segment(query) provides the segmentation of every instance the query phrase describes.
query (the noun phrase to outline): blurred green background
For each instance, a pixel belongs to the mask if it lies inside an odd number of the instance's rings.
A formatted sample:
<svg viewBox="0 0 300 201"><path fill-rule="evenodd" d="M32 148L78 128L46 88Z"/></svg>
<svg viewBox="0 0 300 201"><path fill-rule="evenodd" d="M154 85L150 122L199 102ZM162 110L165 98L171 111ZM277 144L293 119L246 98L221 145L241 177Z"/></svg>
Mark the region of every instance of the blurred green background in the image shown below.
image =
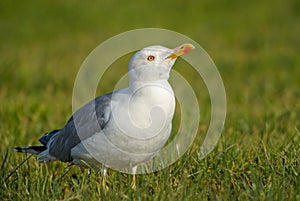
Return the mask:
<svg viewBox="0 0 300 201"><path fill-rule="evenodd" d="M180 0L150 1L117 1L113 0L95 1L56 0L48 1L31 0L27 1L19 1L1 0L0 5L0 134L2 144L0 150L1 156L16 145L35 144L39 136L43 133L62 126L71 114L73 84L81 64L87 55L99 44L109 38L120 33L134 29L151 27L169 29L186 35L199 43L211 56L219 70L225 85L228 103L226 124L218 150L225 150L226 146L235 145L235 151L244 153L263 143L267 149L279 154L293 141L295 146L299 151L300 87L300 37L300 0L280 0L248 1L226 0L184 1ZM126 72L128 68L119 68L115 72L111 72L105 83L108 92L115 77ZM21 161L20 156L12 155L13 164L5 163L6 171L13 171L13 166ZM299 155L295 154L291 157L299 167ZM199 127L199 132L206 131L208 124ZM195 78L194 87L200 83L199 78ZM190 71L177 69L188 76ZM198 99L207 101L207 97L201 99L201 92ZM204 111L209 112L209 108L200 108Z"/></svg>

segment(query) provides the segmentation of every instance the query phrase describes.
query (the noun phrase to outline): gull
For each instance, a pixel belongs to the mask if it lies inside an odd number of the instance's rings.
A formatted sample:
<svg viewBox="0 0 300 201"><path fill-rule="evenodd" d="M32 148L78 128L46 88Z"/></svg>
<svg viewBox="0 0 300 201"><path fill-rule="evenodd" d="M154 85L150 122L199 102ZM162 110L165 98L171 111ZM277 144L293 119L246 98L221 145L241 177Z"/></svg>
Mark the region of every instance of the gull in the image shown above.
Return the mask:
<svg viewBox="0 0 300 201"><path fill-rule="evenodd" d="M133 185L135 188L135 176L138 165L145 163L149 161L156 156L160 149L164 146L170 135L172 128L172 121L175 109L175 100L174 93L171 86L168 81L171 69L178 57L191 51L195 47L191 44L184 44L180 46L172 49L157 45L144 48L133 55L129 62L128 68L129 82L128 88L121 89L95 98L79 109L74 113L63 128L58 130L54 130L45 134L39 140L42 146L36 146L16 147L13 151L27 153L36 155L39 162L61 161L84 167L91 167L98 170L102 167L120 170L128 169L133 176Z"/></svg>

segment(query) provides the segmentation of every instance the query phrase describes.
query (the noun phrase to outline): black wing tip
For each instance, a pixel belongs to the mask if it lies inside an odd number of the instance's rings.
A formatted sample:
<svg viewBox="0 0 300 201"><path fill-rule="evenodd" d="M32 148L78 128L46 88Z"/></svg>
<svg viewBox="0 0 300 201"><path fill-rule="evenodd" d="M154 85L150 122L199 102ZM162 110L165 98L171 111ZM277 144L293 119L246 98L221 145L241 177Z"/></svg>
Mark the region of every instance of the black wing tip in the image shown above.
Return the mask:
<svg viewBox="0 0 300 201"><path fill-rule="evenodd" d="M47 145L49 141L56 133L60 131L60 129L55 129L57 130L54 130L45 134L39 139L40 143L41 143L45 146Z"/></svg>
<svg viewBox="0 0 300 201"><path fill-rule="evenodd" d="M29 146L27 147L18 147L14 148L14 152L20 152L34 154L38 154L46 150L48 148L44 146Z"/></svg>
<svg viewBox="0 0 300 201"><path fill-rule="evenodd" d="M23 149L20 147L16 147L12 150L15 152L22 152Z"/></svg>

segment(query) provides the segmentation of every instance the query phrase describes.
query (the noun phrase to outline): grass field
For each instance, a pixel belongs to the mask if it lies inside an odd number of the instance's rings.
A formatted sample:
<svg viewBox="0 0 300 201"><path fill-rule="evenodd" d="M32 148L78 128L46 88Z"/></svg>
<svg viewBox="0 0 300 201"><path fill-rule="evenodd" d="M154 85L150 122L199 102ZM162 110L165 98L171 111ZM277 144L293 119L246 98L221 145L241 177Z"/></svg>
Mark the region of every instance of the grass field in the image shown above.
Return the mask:
<svg viewBox="0 0 300 201"><path fill-rule="evenodd" d="M0 153L0 200L256 200L300 200L300 55L300 4L298 0L250 1L221 0L203 1L153 1L149 2L107 1L49 1L16 1L2 0L0 4L0 135L1 142ZM33 156L23 164L22 163L27 156L11 152L15 146L35 144L42 134L53 129L62 127L72 113L72 91L77 72L86 56L100 43L117 34L133 29L152 27L170 29L186 35L199 43L210 55L216 64L224 81L227 97L227 116L224 130L217 146L209 156L201 161L198 157L201 138L197 138L193 145L181 159L171 166L159 172L137 176L137 188L134 192L130 186L131 176L111 170L108 173L107 190L101 186L101 173L85 171L61 163L39 164ZM209 101L205 92L200 92L198 97L202 113L199 128L199 137L207 131L210 115ZM121 60L115 67L116 71L108 72L99 94L110 91L118 78L126 72L125 61ZM175 67L179 72L194 79L191 84L197 89L203 89L201 78L192 76L192 72ZM177 66L184 63L180 60Z"/></svg>

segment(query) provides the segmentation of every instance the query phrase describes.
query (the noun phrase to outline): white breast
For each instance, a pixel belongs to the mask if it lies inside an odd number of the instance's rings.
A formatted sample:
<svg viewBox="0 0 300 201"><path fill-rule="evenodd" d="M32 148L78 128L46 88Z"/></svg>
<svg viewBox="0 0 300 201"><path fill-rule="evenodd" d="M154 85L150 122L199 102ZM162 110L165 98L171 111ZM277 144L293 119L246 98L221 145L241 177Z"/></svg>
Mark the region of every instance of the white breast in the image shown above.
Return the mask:
<svg viewBox="0 0 300 201"><path fill-rule="evenodd" d="M175 107L175 100L173 92L168 82L164 83L151 83L140 87L133 90L128 88L118 92L113 95L111 109L111 117L109 123L106 125L104 130L83 141L83 142L72 150L73 155L77 155L82 152L82 148L85 147L96 160L109 167L116 168L116 167L125 168L130 167L134 164L138 164L150 160L164 145L168 139L171 131L172 123Z"/></svg>

